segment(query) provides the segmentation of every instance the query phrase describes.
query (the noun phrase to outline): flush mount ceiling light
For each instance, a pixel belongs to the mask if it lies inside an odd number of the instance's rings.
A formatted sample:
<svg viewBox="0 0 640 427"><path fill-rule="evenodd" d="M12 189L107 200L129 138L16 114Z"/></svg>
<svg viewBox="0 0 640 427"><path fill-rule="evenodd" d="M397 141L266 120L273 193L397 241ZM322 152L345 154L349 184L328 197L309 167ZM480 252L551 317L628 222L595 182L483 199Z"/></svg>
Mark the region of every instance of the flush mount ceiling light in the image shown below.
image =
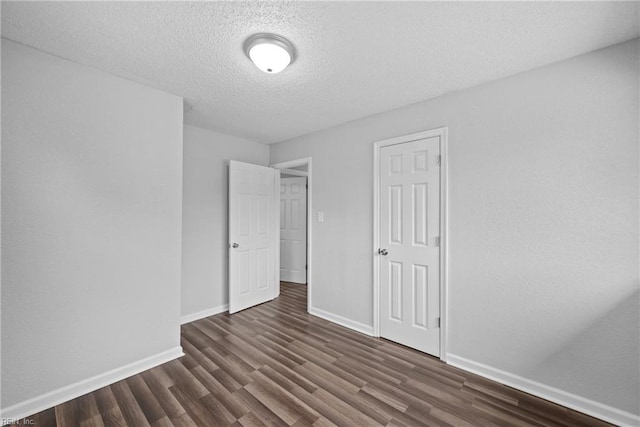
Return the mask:
<svg viewBox="0 0 640 427"><path fill-rule="evenodd" d="M244 42L244 49L245 53L259 69L267 73L272 74L277 73L285 69L295 58L295 50L292 44L286 39L278 35L266 33L259 33L251 36Z"/></svg>

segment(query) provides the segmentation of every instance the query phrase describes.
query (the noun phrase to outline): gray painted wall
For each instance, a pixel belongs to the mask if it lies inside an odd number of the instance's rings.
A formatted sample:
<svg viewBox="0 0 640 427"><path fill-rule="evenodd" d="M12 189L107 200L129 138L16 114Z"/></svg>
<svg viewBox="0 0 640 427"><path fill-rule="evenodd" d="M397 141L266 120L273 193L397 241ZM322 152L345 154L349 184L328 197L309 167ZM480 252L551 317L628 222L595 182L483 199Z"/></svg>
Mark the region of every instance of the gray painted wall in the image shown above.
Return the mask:
<svg viewBox="0 0 640 427"><path fill-rule="evenodd" d="M2 408L7 407L163 352L179 348L182 163L182 102L181 98L100 72L2 39Z"/></svg>
<svg viewBox="0 0 640 427"><path fill-rule="evenodd" d="M324 222L313 224L313 307L371 326L372 320L373 141L445 126L449 128L449 353L636 414L640 413L638 270L639 137L638 132L638 39L505 79L357 121L271 146L271 163L309 156L313 158L313 212L325 211Z"/></svg>
<svg viewBox="0 0 640 427"><path fill-rule="evenodd" d="M182 309L182 316L187 316L204 311L218 308L228 304L228 169L229 159L268 166L269 154L269 146L191 126L185 125L184 130L183 232Z"/></svg>

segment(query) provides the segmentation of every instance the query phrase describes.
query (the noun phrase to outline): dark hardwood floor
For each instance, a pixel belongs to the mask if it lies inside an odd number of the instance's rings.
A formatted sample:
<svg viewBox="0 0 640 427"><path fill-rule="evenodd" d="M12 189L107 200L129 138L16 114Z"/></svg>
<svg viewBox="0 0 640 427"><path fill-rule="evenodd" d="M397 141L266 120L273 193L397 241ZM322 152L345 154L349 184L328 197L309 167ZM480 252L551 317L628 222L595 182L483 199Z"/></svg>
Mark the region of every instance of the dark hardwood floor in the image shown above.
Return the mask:
<svg viewBox="0 0 640 427"><path fill-rule="evenodd" d="M449 366L434 358L382 339L369 337L306 314L306 286L283 283L281 298L230 316L225 313L182 326L182 344L185 356L27 418L39 426L310 426L522 426L605 426L609 424Z"/></svg>

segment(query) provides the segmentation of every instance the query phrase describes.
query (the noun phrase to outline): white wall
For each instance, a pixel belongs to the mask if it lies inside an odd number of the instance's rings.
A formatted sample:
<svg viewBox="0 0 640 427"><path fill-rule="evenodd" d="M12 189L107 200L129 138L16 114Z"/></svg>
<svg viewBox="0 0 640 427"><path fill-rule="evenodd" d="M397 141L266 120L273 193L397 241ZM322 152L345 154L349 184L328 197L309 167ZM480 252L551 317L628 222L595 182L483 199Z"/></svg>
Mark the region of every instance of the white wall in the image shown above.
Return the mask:
<svg viewBox="0 0 640 427"><path fill-rule="evenodd" d="M102 381L180 354L179 340L182 167L182 98L133 83L2 39L2 417L25 415L52 405L56 399L66 399Z"/></svg>
<svg viewBox="0 0 640 427"><path fill-rule="evenodd" d="M267 166L269 158L269 146L191 126L184 125L183 235L182 312L183 322L226 310L228 302L228 169L229 159Z"/></svg>
<svg viewBox="0 0 640 427"><path fill-rule="evenodd" d="M638 133L638 39L508 78L284 142L271 146L271 163L312 155L314 212L325 211L324 223L314 225L313 307L368 325L372 325L372 143L377 140L445 126L449 127L449 288L450 294L449 353L529 382L534 381L583 399L588 399L634 414L639 414L639 352L638 263L639 140Z"/></svg>

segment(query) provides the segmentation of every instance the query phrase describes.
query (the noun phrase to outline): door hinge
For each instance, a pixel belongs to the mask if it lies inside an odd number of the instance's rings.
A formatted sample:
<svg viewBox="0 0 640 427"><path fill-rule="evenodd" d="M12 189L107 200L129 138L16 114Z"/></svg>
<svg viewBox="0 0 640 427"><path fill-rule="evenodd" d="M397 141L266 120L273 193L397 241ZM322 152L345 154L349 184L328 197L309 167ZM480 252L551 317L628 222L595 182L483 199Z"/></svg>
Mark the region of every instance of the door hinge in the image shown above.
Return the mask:
<svg viewBox="0 0 640 427"><path fill-rule="evenodd" d="M439 236L437 237L435 237L435 246L440 247L441 240Z"/></svg>
<svg viewBox="0 0 640 427"><path fill-rule="evenodd" d="M441 319L439 316L436 320L436 327L439 328L441 327Z"/></svg>
<svg viewBox="0 0 640 427"><path fill-rule="evenodd" d="M305 264L305 270L309 269L308 268L307 264L306 266Z"/></svg>
<svg viewBox="0 0 640 427"><path fill-rule="evenodd" d="M308 183L306 183L305 186L306 189L308 189Z"/></svg>
<svg viewBox="0 0 640 427"><path fill-rule="evenodd" d="M442 157L443 156L439 155L437 157L437 165L440 166L441 166Z"/></svg>

